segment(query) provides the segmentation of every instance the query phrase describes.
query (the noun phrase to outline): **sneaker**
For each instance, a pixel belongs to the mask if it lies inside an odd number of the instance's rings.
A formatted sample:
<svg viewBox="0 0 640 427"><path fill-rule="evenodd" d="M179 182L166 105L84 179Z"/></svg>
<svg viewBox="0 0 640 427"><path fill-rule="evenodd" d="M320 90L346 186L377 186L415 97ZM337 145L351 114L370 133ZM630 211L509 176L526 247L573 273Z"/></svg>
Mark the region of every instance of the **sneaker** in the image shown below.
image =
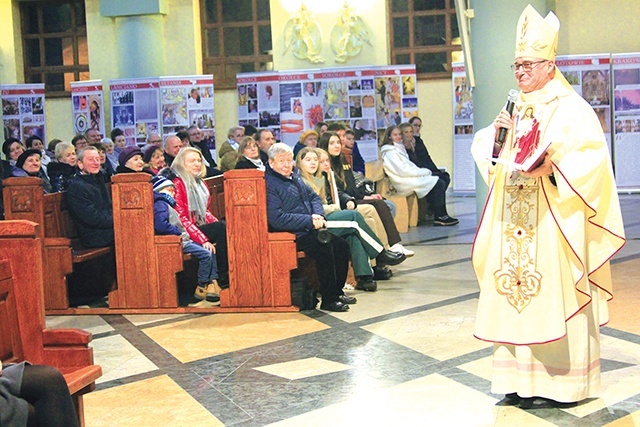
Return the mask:
<svg viewBox="0 0 640 427"><path fill-rule="evenodd" d="M434 225L439 226L451 226L459 224L459 220L448 215L443 215L445 216L441 216L434 219Z"/></svg>
<svg viewBox="0 0 640 427"><path fill-rule="evenodd" d="M207 288L206 286L202 286L198 285L196 289L194 295L195 298L201 301L202 299L203 301L206 297L207 292Z"/></svg>
<svg viewBox="0 0 640 427"><path fill-rule="evenodd" d="M409 250L404 247L399 243L396 243L396 244L390 247L389 250L393 252L397 252L402 253L407 257L411 257L415 254L414 251Z"/></svg>

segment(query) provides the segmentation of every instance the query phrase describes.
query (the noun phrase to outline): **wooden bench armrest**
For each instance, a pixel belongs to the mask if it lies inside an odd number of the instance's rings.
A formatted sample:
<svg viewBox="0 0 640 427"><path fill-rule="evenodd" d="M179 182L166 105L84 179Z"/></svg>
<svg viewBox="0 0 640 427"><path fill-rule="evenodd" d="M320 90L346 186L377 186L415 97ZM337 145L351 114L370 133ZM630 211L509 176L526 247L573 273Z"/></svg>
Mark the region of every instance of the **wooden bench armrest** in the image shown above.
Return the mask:
<svg viewBox="0 0 640 427"><path fill-rule="evenodd" d="M154 238L154 242L157 244L165 244L178 243L178 245L181 241L181 236L175 235L155 235Z"/></svg>
<svg viewBox="0 0 640 427"><path fill-rule="evenodd" d="M47 237L45 238L44 239L44 245L47 247L61 246L65 247L69 247L71 244L71 242L69 238L61 237Z"/></svg>
<svg viewBox="0 0 640 427"><path fill-rule="evenodd" d="M85 392L92 391L95 387L95 381L102 376L102 368L98 365L90 365L82 368L61 369L61 370L69 388L70 394L74 394L88 387L89 387Z"/></svg>
<svg viewBox="0 0 640 427"><path fill-rule="evenodd" d="M73 263L79 263L102 256L107 254L112 251L112 247L105 247L101 248L81 249L72 249L72 255Z"/></svg>
<svg viewBox="0 0 640 427"><path fill-rule="evenodd" d="M43 330L43 344L46 346L57 346L80 345L87 346L92 340L92 335L91 333L81 329L76 329L70 328L68 329L47 329Z"/></svg>

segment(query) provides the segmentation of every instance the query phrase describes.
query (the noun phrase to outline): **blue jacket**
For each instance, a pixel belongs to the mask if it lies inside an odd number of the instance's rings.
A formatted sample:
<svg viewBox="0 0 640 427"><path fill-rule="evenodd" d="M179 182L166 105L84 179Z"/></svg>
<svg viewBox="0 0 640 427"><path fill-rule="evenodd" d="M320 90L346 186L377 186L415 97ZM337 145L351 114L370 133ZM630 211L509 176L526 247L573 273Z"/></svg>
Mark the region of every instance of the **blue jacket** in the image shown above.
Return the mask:
<svg viewBox="0 0 640 427"><path fill-rule="evenodd" d="M297 170L294 170L291 178L287 178L268 167L266 171L267 205L268 224L272 231L286 231L293 232L298 236L308 234L313 228L312 214L324 215L324 210L319 196L308 186L302 180Z"/></svg>
<svg viewBox="0 0 640 427"><path fill-rule="evenodd" d="M169 206L170 206L169 202L158 192L154 192L154 225L155 233L161 235L181 235L182 231L170 222Z"/></svg>

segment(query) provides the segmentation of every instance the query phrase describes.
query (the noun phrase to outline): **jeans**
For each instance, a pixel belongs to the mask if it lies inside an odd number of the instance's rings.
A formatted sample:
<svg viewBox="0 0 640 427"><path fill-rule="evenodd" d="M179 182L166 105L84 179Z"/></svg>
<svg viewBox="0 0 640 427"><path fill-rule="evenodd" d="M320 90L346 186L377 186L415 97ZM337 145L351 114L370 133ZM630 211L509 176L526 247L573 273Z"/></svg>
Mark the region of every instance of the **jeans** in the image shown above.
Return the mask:
<svg viewBox="0 0 640 427"><path fill-rule="evenodd" d="M218 278L216 254L210 252L202 246L194 242L189 242L183 245L183 252L195 256L199 262L197 275L199 284L207 284Z"/></svg>

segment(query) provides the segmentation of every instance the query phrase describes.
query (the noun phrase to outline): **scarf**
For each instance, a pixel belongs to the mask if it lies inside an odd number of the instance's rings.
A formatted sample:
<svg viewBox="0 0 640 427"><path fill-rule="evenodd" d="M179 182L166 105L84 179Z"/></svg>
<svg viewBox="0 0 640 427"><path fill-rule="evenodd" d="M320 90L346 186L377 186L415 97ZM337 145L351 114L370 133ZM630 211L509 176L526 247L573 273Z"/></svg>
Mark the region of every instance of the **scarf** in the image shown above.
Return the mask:
<svg viewBox="0 0 640 427"><path fill-rule="evenodd" d="M195 215L197 225L202 225L206 223L205 219L205 215L208 209L209 190L203 180L199 178L192 179L194 180L185 181L185 186L187 190L188 205L189 211Z"/></svg>

